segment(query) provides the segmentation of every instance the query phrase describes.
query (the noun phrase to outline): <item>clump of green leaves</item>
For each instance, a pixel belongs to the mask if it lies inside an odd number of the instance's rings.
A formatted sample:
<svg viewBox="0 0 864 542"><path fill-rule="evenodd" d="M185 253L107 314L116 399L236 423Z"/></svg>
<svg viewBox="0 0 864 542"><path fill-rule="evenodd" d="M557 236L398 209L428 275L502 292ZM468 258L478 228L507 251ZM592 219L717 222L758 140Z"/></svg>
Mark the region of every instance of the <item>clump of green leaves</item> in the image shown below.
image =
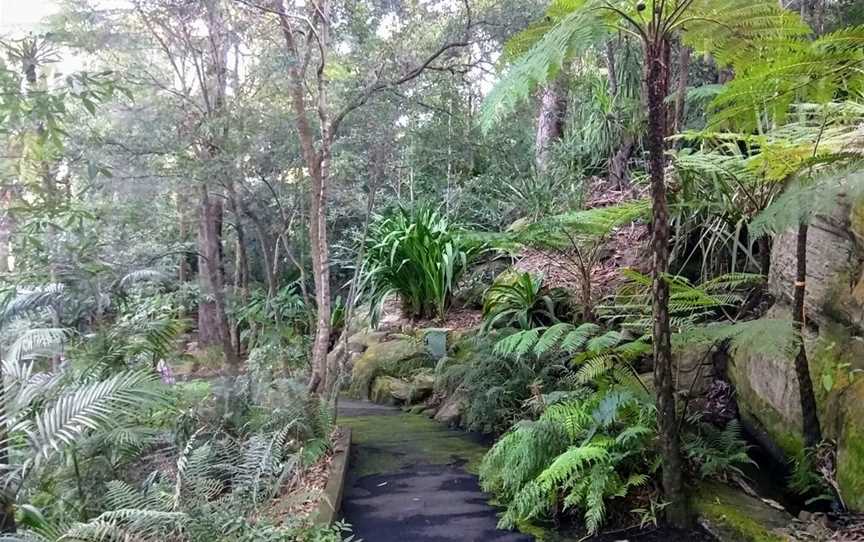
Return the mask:
<svg viewBox="0 0 864 542"><path fill-rule="evenodd" d="M422 206L414 209L400 208L392 214L378 217L370 226L368 246L366 251L364 284L374 307L378 307L389 294L396 293L400 298L405 312L413 318L434 317L442 318L459 279L467 268L478 247L457 231L442 214L430 207Z"/></svg>
<svg viewBox="0 0 864 542"><path fill-rule="evenodd" d="M484 329L488 330L497 327L510 327L525 330L558 322L556 314L565 300L564 293L550 291L543 287L543 278L527 272L502 275L486 292L483 309Z"/></svg>
<svg viewBox="0 0 864 542"><path fill-rule="evenodd" d="M623 499L634 489L648 484L659 464L653 441L655 436L655 409L649 397L623 388L593 393L580 400L571 400L550 406L537 421L521 421L491 449L482 463L480 473L483 489L493 493L507 506L499 526L512 529L519 522L548 519L559 510L573 510L583 514L588 532L597 533L606 518L608 505L613 501Z"/></svg>

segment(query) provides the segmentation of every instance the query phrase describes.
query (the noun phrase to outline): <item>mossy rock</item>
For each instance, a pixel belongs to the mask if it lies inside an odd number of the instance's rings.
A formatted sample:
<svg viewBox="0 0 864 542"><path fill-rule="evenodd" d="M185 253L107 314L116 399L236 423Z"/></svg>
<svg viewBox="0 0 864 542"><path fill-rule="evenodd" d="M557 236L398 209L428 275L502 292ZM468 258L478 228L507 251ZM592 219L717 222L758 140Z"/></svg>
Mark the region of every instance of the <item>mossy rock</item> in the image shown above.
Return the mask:
<svg viewBox="0 0 864 542"><path fill-rule="evenodd" d="M431 396L434 391L435 385L435 377L431 370L426 370L414 375L411 382L409 398L409 403L413 404L421 402Z"/></svg>
<svg viewBox="0 0 864 542"><path fill-rule="evenodd" d="M864 370L864 343L852 334L847 326L833 321L828 321L819 328L819 335L808 338L806 342L812 380L824 436L838 443L837 477L844 500L853 511L864 511L864 408L864 378L854 378L858 371ZM745 426L777 460L784 461L799 455L803 449L801 412L797 378L792 361L780 355L779 356L737 356L729 366L729 378L736 386L739 409ZM782 317L781 309L775 308L768 316Z"/></svg>
<svg viewBox="0 0 864 542"><path fill-rule="evenodd" d="M719 483L702 483L691 498L691 502L701 524L719 540L726 542L783 542L795 540L785 531L794 520L789 513L775 508L760 500L733 488Z"/></svg>
<svg viewBox="0 0 864 542"><path fill-rule="evenodd" d="M848 507L857 511L864 511L864 406L864 380L858 380L845 390L842 412L841 416L842 430L838 443L837 458L837 480L843 497Z"/></svg>
<svg viewBox="0 0 864 542"><path fill-rule="evenodd" d="M400 379L388 376L379 376L374 380L370 394L370 399L375 403L392 405L401 404L407 402L411 392L411 384Z"/></svg>
<svg viewBox="0 0 864 542"><path fill-rule="evenodd" d="M429 363L424 361L423 344L411 337L403 337L385 342L375 342L369 345L365 351L354 363L352 374L352 381L349 391L351 397L357 399L368 399L373 381L377 376L390 374L394 369L404 365L410 365L415 368L422 363Z"/></svg>

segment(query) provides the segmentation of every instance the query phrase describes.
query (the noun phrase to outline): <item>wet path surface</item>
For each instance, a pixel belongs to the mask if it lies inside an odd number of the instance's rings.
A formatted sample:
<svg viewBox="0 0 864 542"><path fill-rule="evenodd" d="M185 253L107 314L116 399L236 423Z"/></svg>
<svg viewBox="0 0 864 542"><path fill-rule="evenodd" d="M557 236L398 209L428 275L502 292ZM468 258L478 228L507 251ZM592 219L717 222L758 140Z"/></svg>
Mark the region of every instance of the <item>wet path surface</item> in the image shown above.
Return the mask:
<svg viewBox="0 0 864 542"><path fill-rule="evenodd" d="M475 471L486 448L468 434L450 430L424 416L408 414L394 408L341 399L339 405L339 424L352 428L352 449L342 508L343 517L352 525L355 536L367 542L487 541L510 542L532 542L534 538L519 533L497 530L496 510L488 504L487 497L480 489Z"/></svg>

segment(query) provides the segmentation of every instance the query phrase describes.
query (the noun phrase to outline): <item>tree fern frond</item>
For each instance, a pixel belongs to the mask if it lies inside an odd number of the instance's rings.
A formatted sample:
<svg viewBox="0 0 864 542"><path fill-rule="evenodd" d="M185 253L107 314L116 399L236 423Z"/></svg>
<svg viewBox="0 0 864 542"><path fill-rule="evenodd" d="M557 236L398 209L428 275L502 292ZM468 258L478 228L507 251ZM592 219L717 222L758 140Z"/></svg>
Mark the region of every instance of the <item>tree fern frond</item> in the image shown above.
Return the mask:
<svg viewBox="0 0 864 542"><path fill-rule="evenodd" d="M601 329L598 325L591 323L583 323L574 330L566 335L561 345L561 349L566 352L575 353L583 347L590 337L597 334Z"/></svg>
<svg viewBox="0 0 864 542"><path fill-rule="evenodd" d="M481 121L484 131L488 131L507 114L512 110L516 104L530 96L536 86L544 84L555 77L570 54L575 50L584 50L598 42L605 32L601 19L595 11L586 8L576 10L566 15L550 30L526 53L510 65L484 101L481 112Z"/></svg>

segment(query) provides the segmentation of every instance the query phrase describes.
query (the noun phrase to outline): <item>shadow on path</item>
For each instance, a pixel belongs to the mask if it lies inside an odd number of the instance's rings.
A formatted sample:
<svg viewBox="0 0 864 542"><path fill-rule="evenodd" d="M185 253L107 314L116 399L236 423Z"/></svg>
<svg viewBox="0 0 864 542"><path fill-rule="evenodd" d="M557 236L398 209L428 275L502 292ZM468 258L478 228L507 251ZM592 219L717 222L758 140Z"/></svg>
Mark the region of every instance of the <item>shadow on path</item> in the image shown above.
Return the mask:
<svg viewBox="0 0 864 542"><path fill-rule="evenodd" d="M498 530L496 510L488 504L486 495L480 490L476 471L486 447L470 435L450 430L423 416L404 413L397 409L363 402L339 399L339 424L352 428L352 449L342 509L344 518L352 525L354 534L366 542L404 542L461 541L532 542L533 538L522 534Z"/></svg>

